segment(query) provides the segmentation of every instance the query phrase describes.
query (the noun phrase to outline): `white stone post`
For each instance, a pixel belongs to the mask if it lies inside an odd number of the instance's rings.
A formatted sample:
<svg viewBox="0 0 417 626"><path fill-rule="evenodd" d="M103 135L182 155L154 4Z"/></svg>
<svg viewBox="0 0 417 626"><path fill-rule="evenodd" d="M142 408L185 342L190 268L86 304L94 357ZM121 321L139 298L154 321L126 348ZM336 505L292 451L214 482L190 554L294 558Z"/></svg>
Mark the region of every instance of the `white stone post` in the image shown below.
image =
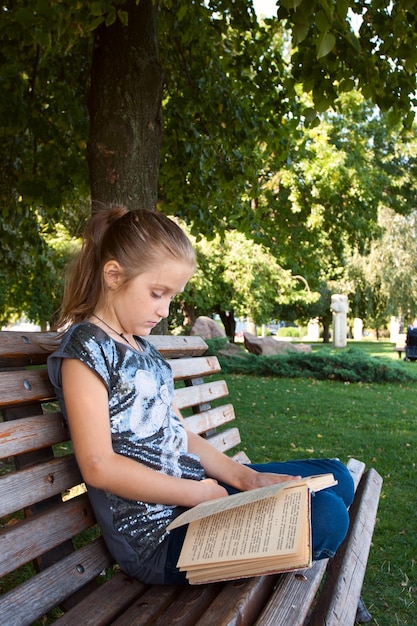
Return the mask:
<svg viewBox="0 0 417 626"><path fill-rule="evenodd" d="M360 341L362 340L363 332L363 320L360 318L354 318L354 322L353 337L354 341Z"/></svg>
<svg viewBox="0 0 417 626"><path fill-rule="evenodd" d="M320 327L319 322L317 318L309 319L308 326L307 339L311 341L318 341L320 338Z"/></svg>
<svg viewBox="0 0 417 626"><path fill-rule="evenodd" d="M347 296L339 294L333 294L331 297L331 309L333 313L333 343L334 347L341 348L346 347L347 343L347 321L348 301Z"/></svg>

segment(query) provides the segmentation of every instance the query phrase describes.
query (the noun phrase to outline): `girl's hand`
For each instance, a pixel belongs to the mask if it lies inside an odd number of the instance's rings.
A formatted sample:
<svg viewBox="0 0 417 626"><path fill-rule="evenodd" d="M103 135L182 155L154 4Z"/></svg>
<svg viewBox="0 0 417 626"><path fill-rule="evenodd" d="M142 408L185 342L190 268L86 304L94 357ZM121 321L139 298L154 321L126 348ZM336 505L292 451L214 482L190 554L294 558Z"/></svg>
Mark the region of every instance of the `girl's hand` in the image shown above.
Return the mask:
<svg viewBox="0 0 417 626"><path fill-rule="evenodd" d="M253 473L247 477L248 479L245 485L245 491L276 484L301 479L301 476L288 475L284 474L258 472L252 469Z"/></svg>
<svg viewBox="0 0 417 626"><path fill-rule="evenodd" d="M217 499L228 495L228 493L224 487L220 486L216 480L211 478L207 478L197 482L196 487L198 486L198 489L195 495L197 499L195 505L208 500Z"/></svg>

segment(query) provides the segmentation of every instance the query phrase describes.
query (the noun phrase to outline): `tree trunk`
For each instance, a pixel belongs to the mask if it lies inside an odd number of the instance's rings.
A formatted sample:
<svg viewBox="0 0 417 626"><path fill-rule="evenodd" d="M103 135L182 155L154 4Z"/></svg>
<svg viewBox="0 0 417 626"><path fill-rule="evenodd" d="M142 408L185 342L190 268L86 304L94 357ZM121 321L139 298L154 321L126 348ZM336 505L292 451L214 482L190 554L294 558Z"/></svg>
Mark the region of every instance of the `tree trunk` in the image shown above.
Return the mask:
<svg viewBox="0 0 417 626"><path fill-rule="evenodd" d="M163 75L158 60L157 35L157 9L151 0L129 0L118 8L128 13L128 24L124 26L118 18L111 26L100 25L95 32L95 45L92 58L91 89L89 98L90 134L87 153L89 168L92 200L107 203L120 203L131 209L156 209L162 126L162 99Z"/></svg>
<svg viewBox="0 0 417 626"><path fill-rule="evenodd" d="M323 343L329 343L330 341L330 325L328 322L324 321L322 321L323 325Z"/></svg>
<svg viewBox="0 0 417 626"><path fill-rule="evenodd" d="M230 338L230 342L234 343L235 334L236 328L236 322L234 314L234 310L229 311L219 311L220 317L225 329L226 335Z"/></svg>

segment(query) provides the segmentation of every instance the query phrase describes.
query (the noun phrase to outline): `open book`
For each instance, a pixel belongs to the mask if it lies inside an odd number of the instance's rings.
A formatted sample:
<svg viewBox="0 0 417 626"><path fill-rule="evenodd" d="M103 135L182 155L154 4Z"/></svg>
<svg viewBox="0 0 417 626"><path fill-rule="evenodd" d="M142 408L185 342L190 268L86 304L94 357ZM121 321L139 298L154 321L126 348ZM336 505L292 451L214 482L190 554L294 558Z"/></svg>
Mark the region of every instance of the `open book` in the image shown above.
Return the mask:
<svg viewBox="0 0 417 626"><path fill-rule="evenodd" d="M168 531L185 524L189 524L177 567L185 572L191 585L307 568L312 564L310 505L311 492L318 491L336 484L333 474L323 474L261 488L202 503L180 515L168 527Z"/></svg>

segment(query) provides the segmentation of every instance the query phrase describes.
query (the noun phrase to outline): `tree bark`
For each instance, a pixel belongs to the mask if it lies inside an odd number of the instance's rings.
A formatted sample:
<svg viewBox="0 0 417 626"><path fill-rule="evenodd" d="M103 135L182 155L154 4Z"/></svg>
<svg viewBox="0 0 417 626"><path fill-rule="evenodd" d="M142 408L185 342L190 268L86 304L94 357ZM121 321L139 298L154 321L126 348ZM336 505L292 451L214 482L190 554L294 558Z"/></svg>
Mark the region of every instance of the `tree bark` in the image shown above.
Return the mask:
<svg viewBox="0 0 417 626"><path fill-rule="evenodd" d="M234 314L234 310L229 311L219 311L220 318L224 326L226 334L229 338L230 342L234 343L236 327L236 322Z"/></svg>
<svg viewBox="0 0 417 626"><path fill-rule="evenodd" d="M89 167L92 201L123 204L130 209L156 209L162 127L162 101L163 75L158 59L157 30L157 9L151 0L128 0L118 8L128 13L128 22L126 26L118 19L110 26L100 25L95 32L95 45L92 58L91 87L89 98L90 132L87 153Z"/></svg>
<svg viewBox="0 0 417 626"><path fill-rule="evenodd" d="M326 321L323 320L322 322L323 326L323 343L329 343L330 341L330 324Z"/></svg>

